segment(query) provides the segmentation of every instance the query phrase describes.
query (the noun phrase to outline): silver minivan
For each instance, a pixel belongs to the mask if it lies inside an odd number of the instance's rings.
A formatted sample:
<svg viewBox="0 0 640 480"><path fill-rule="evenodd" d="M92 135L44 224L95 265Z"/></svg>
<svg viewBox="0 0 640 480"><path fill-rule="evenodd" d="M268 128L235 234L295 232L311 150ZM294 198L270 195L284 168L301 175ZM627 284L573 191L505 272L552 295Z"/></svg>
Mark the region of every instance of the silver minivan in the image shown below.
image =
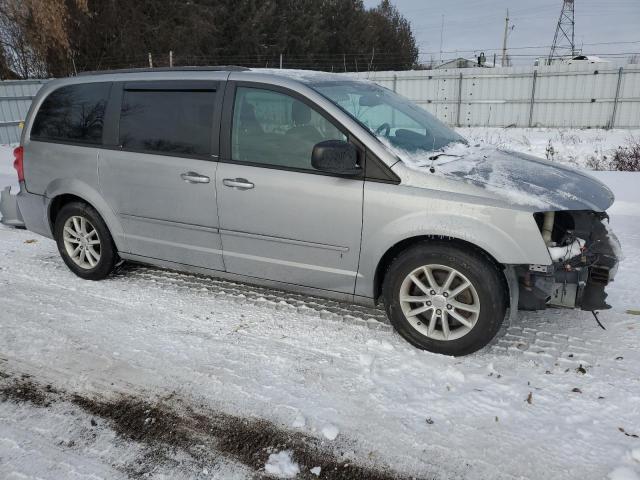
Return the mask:
<svg viewBox="0 0 640 480"><path fill-rule="evenodd" d="M443 354L466 355L484 346L496 335L508 311L554 308L607 309L605 287L615 276L620 246L609 229L606 209L614 202L610 189L583 172L526 155L471 144L414 103L378 85L343 75L312 72L224 67L115 71L94 73L47 82L32 103L15 156L20 185L16 204L27 229L55 240L63 260L76 275L93 281L107 277L121 261L133 261L369 305L382 302L395 330L414 346Z"/></svg>

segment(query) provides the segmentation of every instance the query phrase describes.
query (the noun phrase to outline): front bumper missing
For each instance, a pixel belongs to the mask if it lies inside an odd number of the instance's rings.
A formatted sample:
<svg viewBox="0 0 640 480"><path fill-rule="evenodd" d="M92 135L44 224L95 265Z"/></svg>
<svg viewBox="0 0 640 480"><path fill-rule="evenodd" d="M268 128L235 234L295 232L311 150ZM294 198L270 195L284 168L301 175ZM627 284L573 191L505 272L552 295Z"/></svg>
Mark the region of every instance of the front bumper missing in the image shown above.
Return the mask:
<svg viewBox="0 0 640 480"><path fill-rule="evenodd" d="M16 195L11 194L11 187L7 186L0 193L0 215L1 213L0 223L9 226L17 228L25 228L25 224L19 209Z"/></svg>
<svg viewBox="0 0 640 480"><path fill-rule="evenodd" d="M622 254L619 241L610 229L607 215L594 212L573 212L575 237L587 239L585 247L576 252L567 247L567 257L553 261L552 265L537 265L521 266L516 268L520 289L519 308L525 310L541 310L548 307L577 308L587 311L604 310L612 307L606 303L607 294L604 289L614 279ZM552 259L554 252L550 251Z"/></svg>

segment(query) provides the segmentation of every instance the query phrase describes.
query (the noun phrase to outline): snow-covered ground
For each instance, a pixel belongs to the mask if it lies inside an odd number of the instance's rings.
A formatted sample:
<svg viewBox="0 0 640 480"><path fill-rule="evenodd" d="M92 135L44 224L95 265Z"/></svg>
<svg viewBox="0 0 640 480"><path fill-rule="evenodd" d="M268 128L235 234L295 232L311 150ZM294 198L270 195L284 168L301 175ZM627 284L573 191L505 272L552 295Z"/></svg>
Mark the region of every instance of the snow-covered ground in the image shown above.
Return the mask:
<svg viewBox="0 0 640 480"><path fill-rule="evenodd" d="M15 146L7 145L0 145L0 190L4 189L5 186L12 186L13 193L18 192L19 186L15 169L13 167L14 158L12 153Z"/></svg>
<svg viewBox="0 0 640 480"><path fill-rule="evenodd" d="M540 128L494 128L473 127L456 129L460 134L474 143L485 143L526 153L555 161L569 164L591 170L607 170L608 161L616 149L621 146L626 146L631 141L640 142L640 130L616 129L611 130L595 129L562 129Z"/></svg>
<svg viewBox="0 0 640 480"><path fill-rule="evenodd" d="M201 277L143 267L129 267L103 282L88 282L75 277L61 261L53 242L26 231L0 227L0 478L107 479L140 475L155 478L252 478L256 475L308 478L340 478L538 479L542 478L639 479L640 470L640 316L626 312L640 310L640 194L637 189L640 173L596 172L616 193L618 200L611 210L613 228L621 238L625 256L609 298L615 309L600 314L607 331L600 329L588 312L560 310L521 314L491 346L470 357L450 358L416 350L389 329L381 311ZM0 158L0 186L15 177Z"/></svg>

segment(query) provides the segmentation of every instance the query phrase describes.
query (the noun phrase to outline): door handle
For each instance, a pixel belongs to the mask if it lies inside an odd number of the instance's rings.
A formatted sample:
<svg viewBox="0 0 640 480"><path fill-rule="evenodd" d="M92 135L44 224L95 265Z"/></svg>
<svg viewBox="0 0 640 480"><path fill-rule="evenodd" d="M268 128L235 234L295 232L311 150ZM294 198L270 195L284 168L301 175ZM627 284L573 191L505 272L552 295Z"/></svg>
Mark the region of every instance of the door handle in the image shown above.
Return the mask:
<svg viewBox="0 0 640 480"><path fill-rule="evenodd" d="M203 183L209 183L211 179L207 176L201 175L195 172L189 171L191 172L186 172L181 174L180 176L185 182L194 184Z"/></svg>
<svg viewBox="0 0 640 480"><path fill-rule="evenodd" d="M242 178L238 178L232 179L226 178L228 179L223 179L223 185L240 190L254 189L254 184L246 179Z"/></svg>

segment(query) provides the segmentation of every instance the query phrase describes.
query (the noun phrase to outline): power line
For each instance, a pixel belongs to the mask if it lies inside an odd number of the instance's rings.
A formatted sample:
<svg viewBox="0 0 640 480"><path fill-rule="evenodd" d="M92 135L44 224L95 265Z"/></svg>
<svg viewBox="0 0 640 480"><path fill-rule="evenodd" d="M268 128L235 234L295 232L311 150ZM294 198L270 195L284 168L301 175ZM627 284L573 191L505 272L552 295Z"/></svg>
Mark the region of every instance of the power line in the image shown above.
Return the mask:
<svg viewBox="0 0 640 480"><path fill-rule="evenodd" d="M500 51L502 48L478 48L465 50L461 49L451 50L447 51L443 51L443 53L471 53L479 51L491 52L496 51ZM615 45L619 45L640 44L640 41L625 41L623 42L607 42L585 43L581 44L584 46ZM549 49L552 45L538 45L536 46L531 46L509 47L509 50L543 49ZM422 53L437 53L435 52L419 52Z"/></svg>
<svg viewBox="0 0 640 480"><path fill-rule="evenodd" d="M329 63L341 63L346 56L348 62L359 61L364 58L369 62L371 55L369 51L358 54L327 54L291 55L283 54L284 63L316 63L320 62ZM275 53L260 55L252 55L248 54L240 55L204 55L182 54L174 52L174 59L182 59L212 61L251 61L255 62L274 61L279 61L279 54ZM116 62L121 63L141 61L148 62L148 54L143 54L119 57L108 57L96 58L92 62L105 64ZM604 58L620 58L637 54L638 50L629 52L601 53L596 54ZM398 55L394 53L381 53L376 53L376 58L387 63L398 59ZM168 52L152 52L154 62L168 60ZM534 53L512 53L510 57L527 58L537 58L541 55ZM458 58L454 56L443 57L443 61ZM438 52L431 52L421 51L420 55L426 55ZM452 55L460 52L451 51Z"/></svg>

